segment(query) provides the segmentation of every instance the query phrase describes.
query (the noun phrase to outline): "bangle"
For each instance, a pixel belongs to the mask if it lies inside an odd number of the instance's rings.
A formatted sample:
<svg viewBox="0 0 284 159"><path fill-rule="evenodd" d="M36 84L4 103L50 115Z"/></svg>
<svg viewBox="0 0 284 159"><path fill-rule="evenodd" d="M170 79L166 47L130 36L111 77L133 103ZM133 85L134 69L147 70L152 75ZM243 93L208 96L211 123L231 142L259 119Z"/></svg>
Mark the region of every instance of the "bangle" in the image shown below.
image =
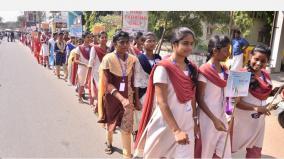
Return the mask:
<svg viewBox="0 0 284 159"><path fill-rule="evenodd" d="M193 116L193 119L198 119L198 118L197 114L196 116Z"/></svg>
<svg viewBox="0 0 284 159"><path fill-rule="evenodd" d="M110 93L112 96L114 92L118 90L114 88L113 90L112 88L112 91Z"/></svg>

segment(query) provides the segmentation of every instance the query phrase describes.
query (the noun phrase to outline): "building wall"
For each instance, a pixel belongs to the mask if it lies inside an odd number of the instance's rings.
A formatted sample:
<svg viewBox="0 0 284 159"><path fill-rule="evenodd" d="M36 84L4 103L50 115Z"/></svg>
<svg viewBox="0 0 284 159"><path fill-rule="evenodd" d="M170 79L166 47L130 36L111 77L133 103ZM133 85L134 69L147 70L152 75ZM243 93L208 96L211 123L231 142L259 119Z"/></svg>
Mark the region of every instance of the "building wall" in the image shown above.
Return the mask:
<svg viewBox="0 0 284 159"><path fill-rule="evenodd" d="M283 26L284 18L284 14L281 10L279 13L278 11L278 15L276 19L277 20L275 28L275 33L273 38L272 51L271 62L272 72L280 72L281 70L281 60L283 59L284 45L284 24Z"/></svg>
<svg viewBox="0 0 284 159"><path fill-rule="evenodd" d="M250 33L249 34L246 38L249 42L250 44L255 45L259 43L261 42L258 42L258 35L260 30L261 32L261 28L262 29L264 25L263 21L262 21L258 19L256 19L255 21L254 19L253 25L250 29Z"/></svg>

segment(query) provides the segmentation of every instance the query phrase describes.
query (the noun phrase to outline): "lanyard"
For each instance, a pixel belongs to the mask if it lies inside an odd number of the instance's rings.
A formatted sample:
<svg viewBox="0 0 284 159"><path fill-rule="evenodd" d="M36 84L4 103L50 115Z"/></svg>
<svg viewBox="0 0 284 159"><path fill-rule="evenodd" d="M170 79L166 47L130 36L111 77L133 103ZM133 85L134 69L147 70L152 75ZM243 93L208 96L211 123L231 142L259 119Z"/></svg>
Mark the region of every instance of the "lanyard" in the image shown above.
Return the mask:
<svg viewBox="0 0 284 159"><path fill-rule="evenodd" d="M188 64L186 64L186 71L190 72L189 73L190 76L192 72L191 71L189 68ZM172 59L172 62L175 66L176 64L176 60L174 59Z"/></svg>
<svg viewBox="0 0 284 159"><path fill-rule="evenodd" d="M126 54L125 65L123 69L123 67L119 57L117 53L115 53L120 65L122 72L122 81L125 82L127 74L126 72L127 70L127 64L128 54Z"/></svg>

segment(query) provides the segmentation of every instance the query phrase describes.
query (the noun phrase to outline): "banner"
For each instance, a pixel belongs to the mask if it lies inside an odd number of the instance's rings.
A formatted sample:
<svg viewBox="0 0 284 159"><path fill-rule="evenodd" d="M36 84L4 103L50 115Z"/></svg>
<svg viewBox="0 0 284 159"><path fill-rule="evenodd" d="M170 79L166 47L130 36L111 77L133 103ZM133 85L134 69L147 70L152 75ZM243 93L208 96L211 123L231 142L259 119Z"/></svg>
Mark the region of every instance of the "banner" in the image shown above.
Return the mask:
<svg viewBox="0 0 284 159"><path fill-rule="evenodd" d="M82 18L83 12L79 11L70 11L68 12L68 16L67 27L70 28L71 28L71 25L78 24L82 24Z"/></svg>
<svg viewBox="0 0 284 159"><path fill-rule="evenodd" d="M55 25L56 28L67 28L67 23L61 22L56 22Z"/></svg>
<svg viewBox="0 0 284 159"><path fill-rule="evenodd" d="M73 36L81 38L82 36L82 25L78 24L76 25L71 25L70 28L70 36Z"/></svg>
<svg viewBox="0 0 284 159"><path fill-rule="evenodd" d="M148 12L146 11L123 11L123 21L122 30L130 33L130 34L134 32L141 31L139 32L144 32L144 33L148 31Z"/></svg>

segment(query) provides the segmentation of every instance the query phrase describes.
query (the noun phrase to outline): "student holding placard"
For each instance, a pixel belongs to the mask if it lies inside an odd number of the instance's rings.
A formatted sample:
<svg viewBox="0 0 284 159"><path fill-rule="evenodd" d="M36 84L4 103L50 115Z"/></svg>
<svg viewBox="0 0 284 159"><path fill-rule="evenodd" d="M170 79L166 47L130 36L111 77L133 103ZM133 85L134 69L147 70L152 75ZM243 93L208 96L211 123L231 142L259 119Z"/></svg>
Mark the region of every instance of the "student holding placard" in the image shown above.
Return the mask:
<svg viewBox="0 0 284 159"><path fill-rule="evenodd" d="M266 100L270 95L272 90L272 86L271 79L269 73L265 71L266 64L268 63L271 53L270 49L266 47L261 45L257 45L252 52L252 56L245 69L243 70L246 71L251 72L251 79L249 88L249 92L248 96L241 98L237 105L235 116L233 131L232 144L232 153L242 149L247 149L246 158L261 158L261 152L263 144L265 125L265 115L255 116L251 115L258 112L263 113L266 115L271 115Z"/></svg>
<svg viewBox="0 0 284 159"><path fill-rule="evenodd" d="M223 150L225 143L228 126L226 117L225 112L225 103L226 99L224 93L224 88L226 84L228 76L228 71L226 67L220 64L225 61L229 54L229 49L230 41L228 37L215 35L209 41L208 46L208 50L209 54L207 59L207 63L202 65L199 70L200 74L199 73L197 92L197 100L198 104L201 109L199 118L200 122L200 128L202 144L202 149L201 158L221 158L222 156ZM231 158L231 151L230 144L227 143L224 158Z"/></svg>

